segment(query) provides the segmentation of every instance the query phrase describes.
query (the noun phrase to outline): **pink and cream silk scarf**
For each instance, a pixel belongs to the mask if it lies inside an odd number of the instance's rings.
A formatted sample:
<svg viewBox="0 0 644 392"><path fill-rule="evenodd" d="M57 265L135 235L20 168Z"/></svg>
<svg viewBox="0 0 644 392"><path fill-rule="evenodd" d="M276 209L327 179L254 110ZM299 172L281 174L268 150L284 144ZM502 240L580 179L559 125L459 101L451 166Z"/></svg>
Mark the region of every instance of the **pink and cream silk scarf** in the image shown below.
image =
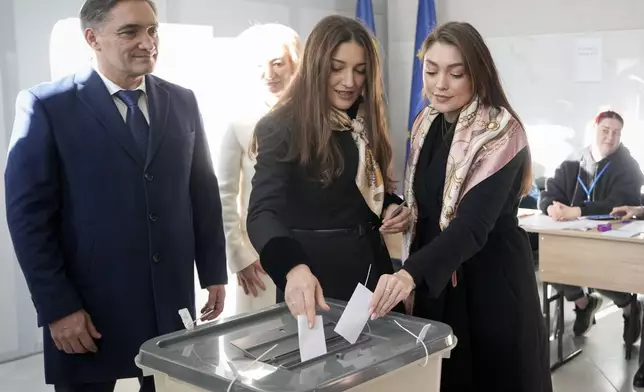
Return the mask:
<svg viewBox="0 0 644 392"><path fill-rule="evenodd" d="M495 108L483 106L477 97L469 105L462 109L457 121L446 167L446 173L440 222L441 230L445 230L458 212L458 205L468 191L504 167L528 144L526 135L520 123L505 108ZM412 223L403 235L403 263L408 258L415 231L418 212L413 186L416 167L423 144L433 122L440 114L435 108L428 106L419 113L412 128L410 154L405 173L404 186L404 197L412 213ZM456 270L452 276L452 284L456 286Z"/></svg>

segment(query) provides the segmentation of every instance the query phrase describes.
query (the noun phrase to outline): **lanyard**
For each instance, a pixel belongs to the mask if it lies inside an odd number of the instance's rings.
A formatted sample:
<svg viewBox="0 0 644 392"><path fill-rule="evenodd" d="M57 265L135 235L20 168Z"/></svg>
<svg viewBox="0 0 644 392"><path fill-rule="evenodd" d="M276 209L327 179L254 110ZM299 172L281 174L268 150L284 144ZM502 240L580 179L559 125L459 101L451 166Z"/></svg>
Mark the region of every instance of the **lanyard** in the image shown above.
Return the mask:
<svg viewBox="0 0 644 392"><path fill-rule="evenodd" d="M608 162L602 169L594 179L591 184L589 188L588 189L579 175L578 176L578 181L581 186L586 194L587 198L586 199L587 203L591 201L591 196L592 192L598 181L604 173L610 164L610 162Z"/></svg>

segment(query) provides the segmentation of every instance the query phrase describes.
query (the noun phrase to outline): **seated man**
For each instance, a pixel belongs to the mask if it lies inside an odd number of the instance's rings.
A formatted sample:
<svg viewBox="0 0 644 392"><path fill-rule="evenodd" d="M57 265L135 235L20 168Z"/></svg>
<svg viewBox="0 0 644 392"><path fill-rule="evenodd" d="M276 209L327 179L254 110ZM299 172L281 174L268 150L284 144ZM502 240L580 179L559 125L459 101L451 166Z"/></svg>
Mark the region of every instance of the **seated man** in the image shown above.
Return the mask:
<svg viewBox="0 0 644 392"><path fill-rule="evenodd" d="M632 157L627 149L620 143L623 120L620 115L612 111L599 113L595 120L596 136L592 145L584 149L577 159L564 161L556 171L554 178L547 179L546 188L542 193L539 204L541 210L556 220L569 220L584 216L611 213L614 207L625 205L636 205L640 203L640 190L644 179L638 164ZM559 292L563 292L566 299L575 303L576 319L572 331L578 336L585 334L592 326L595 313L601 307L602 299L597 293L586 294L581 287L562 285L553 285ZM631 336L633 341L637 339L641 332L641 317L642 305L638 303L637 309L631 309L630 302L631 294L602 290L597 291L609 298L624 311L624 340Z"/></svg>

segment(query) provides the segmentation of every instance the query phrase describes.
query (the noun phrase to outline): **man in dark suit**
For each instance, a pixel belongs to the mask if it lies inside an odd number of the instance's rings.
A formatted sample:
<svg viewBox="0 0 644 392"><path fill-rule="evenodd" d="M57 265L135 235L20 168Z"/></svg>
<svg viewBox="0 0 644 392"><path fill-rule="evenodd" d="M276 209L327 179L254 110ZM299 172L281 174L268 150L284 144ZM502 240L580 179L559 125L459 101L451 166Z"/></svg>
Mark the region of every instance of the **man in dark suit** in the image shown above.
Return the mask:
<svg viewBox="0 0 644 392"><path fill-rule="evenodd" d="M209 299L202 311L202 319L213 319L222 312L227 280L224 237L218 188L196 99L191 91L152 76L157 54L157 25L155 5L151 0L86 0L80 15L86 41L92 47L97 60L95 68L51 83L45 83L18 94L15 122L5 175L7 218L15 250L36 307L39 325L44 326L45 375L47 384L54 384L56 391L113 391L117 379L139 377L142 391L154 391L153 381L142 376L134 361L141 344L150 338L184 328L177 310L188 307L195 318L194 271L195 262L202 288L209 290Z"/></svg>

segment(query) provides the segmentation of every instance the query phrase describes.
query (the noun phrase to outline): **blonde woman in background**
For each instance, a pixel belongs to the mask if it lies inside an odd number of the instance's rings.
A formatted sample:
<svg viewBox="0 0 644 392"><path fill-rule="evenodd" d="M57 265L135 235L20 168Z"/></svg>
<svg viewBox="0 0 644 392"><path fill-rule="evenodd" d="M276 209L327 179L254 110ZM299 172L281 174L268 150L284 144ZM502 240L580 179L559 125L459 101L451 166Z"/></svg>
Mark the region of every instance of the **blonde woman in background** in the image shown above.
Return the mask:
<svg viewBox="0 0 644 392"><path fill-rule="evenodd" d="M244 75L243 81L250 83L243 89L250 91L237 119L231 122L221 140L218 162L216 168L222 203L229 272L236 275L238 283L234 308L235 314L253 311L274 304L276 300L275 285L260 265L259 259L248 238L246 227L246 218L255 162L248 153L256 122L270 110L289 83L296 70L299 59L301 42L298 34L289 27L279 24L254 25L238 36L238 47L244 55L244 65L248 66L248 74Z"/></svg>

